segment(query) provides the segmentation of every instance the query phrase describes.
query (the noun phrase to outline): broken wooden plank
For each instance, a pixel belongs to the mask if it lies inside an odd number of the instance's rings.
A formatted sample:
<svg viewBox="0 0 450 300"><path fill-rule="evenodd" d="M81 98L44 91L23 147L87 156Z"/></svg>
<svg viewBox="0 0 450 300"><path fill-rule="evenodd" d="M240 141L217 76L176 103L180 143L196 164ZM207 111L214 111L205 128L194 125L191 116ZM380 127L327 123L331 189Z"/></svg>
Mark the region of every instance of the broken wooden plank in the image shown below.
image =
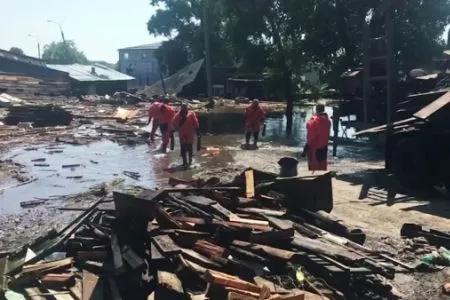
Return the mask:
<svg viewBox="0 0 450 300"><path fill-rule="evenodd" d="M221 268L221 266L204 256L193 250L185 248L182 248L181 251L182 255L188 259L206 268Z"/></svg>
<svg viewBox="0 0 450 300"><path fill-rule="evenodd" d="M165 261L166 259L166 257L162 255L158 249L152 241L150 244L150 254L152 262Z"/></svg>
<svg viewBox="0 0 450 300"><path fill-rule="evenodd" d="M70 273L65 273L63 274L47 274L41 277L40 279L41 283L47 286L50 285L50 286L59 285L64 285L68 287L72 286L74 283L74 275Z"/></svg>
<svg viewBox="0 0 450 300"><path fill-rule="evenodd" d="M125 267L123 261L119 243L117 235L114 231L111 236L111 249L113 257L113 263L115 271L116 274L120 274L125 271Z"/></svg>
<svg viewBox="0 0 450 300"><path fill-rule="evenodd" d="M269 246L251 243L245 241L241 241L235 240L232 244L239 247L258 253L262 255L266 255L275 258L287 261L289 261L296 257L296 253L292 251L276 248Z"/></svg>
<svg viewBox="0 0 450 300"><path fill-rule="evenodd" d="M43 204L48 201L43 199L42 200L38 200L24 201L20 202L20 206L23 208L32 207Z"/></svg>
<svg viewBox="0 0 450 300"><path fill-rule="evenodd" d="M101 285L100 286L99 276L96 275L85 270L83 270L82 275L82 300L86 300L97 299L95 296L103 293ZM103 299L103 297L101 298L97 298L99 299Z"/></svg>
<svg viewBox="0 0 450 300"><path fill-rule="evenodd" d="M289 220L283 219L281 219L274 217L266 215L265 217L270 223L270 224L279 229L280 229L284 230L293 228L293 222Z"/></svg>
<svg viewBox="0 0 450 300"><path fill-rule="evenodd" d="M38 273L49 272L55 270L62 269L66 269L71 267L73 263L73 257L63 259L49 262L37 264L25 265L22 268L22 274L26 275L32 273Z"/></svg>
<svg viewBox="0 0 450 300"><path fill-rule="evenodd" d="M157 271L157 280L158 286L156 290L155 299L186 299L181 281L175 274L169 272L163 271Z"/></svg>
<svg viewBox="0 0 450 300"><path fill-rule="evenodd" d="M227 287L225 287L225 289L228 293L227 298L227 300L258 300L260 299L260 295L257 293L250 292L236 289Z"/></svg>
<svg viewBox="0 0 450 300"><path fill-rule="evenodd" d="M122 252L122 257L133 270L138 270L143 269L145 268L145 264L144 260L133 251L130 247L126 246L125 246Z"/></svg>
<svg viewBox="0 0 450 300"><path fill-rule="evenodd" d="M269 231L273 229L270 226L266 225L251 224L238 222L234 221L233 222L227 221L213 220L210 222L204 219L199 218L195 218L185 217L177 216L179 217L173 217L174 220L181 222L189 223L197 225L211 224L224 226L237 228L242 229L248 229L260 231Z"/></svg>
<svg viewBox="0 0 450 300"><path fill-rule="evenodd" d="M261 299L265 299L270 296L270 292L267 287L260 287L252 283L243 280L235 276L220 272L212 270L207 270L205 274L205 281L225 287L229 287L250 292L254 292L262 296L264 297ZM261 293L265 290L266 295L261 295Z"/></svg>
<svg viewBox="0 0 450 300"><path fill-rule="evenodd" d="M160 228L168 228L181 229L185 228L186 230L187 225L179 223L164 210L160 205L156 205L155 208L155 217L159 224Z"/></svg>
<svg viewBox="0 0 450 300"><path fill-rule="evenodd" d="M165 255L175 255L180 253L181 252L181 248L177 246L171 238L167 235L159 235L161 236L156 236L152 238L152 240L164 256Z"/></svg>
<svg viewBox="0 0 450 300"><path fill-rule="evenodd" d="M198 196L190 195L182 198L182 200L184 200L191 204L198 206L203 208L208 207L212 205L217 204L217 202L209 198L202 196Z"/></svg>
<svg viewBox="0 0 450 300"><path fill-rule="evenodd" d="M256 195L255 194L254 177L253 170L251 169L245 171L245 192L246 198L252 198Z"/></svg>
<svg viewBox="0 0 450 300"><path fill-rule="evenodd" d="M228 250L225 248L214 244L205 240L198 240L194 245L193 249L198 252L209 257L226 257L228 254Z"/></svg>
<svg viewBox="0 0 450 300"><path fill-rule="evenodd" d="M253 213L268 216L281 217L285 215L286 215L286 211L282 210L276 210L264 209L252 207L247 207L249 208L238 208L238 212L251 213Z"/></svg>
<svg viewBox="0 0 450 300"><path fill-rule="evenodd" d="M75 256L77 259L86 260L102 261L106 259L108 256L108 255L107 251L101 250L100 251L96 250L97 251L77 251Z"/></svg>
<svg viewBox="0 0 450 300"><path fill-rule="evenodd" d="M291 229L278 230L256 233L252 232L250 238L250 242L257 243L267 244L271 244L279 242L280 240L284 240L293 238L295 231L293 228L289 228Z"/></svg>
<svg viewBox="0 0 450 300"><path fill-rule="evenodd" d="M203 275L206 272L207 268L205 268L198 264L185 258L181 255L179 255L180 261L183 266L188 269L194 272L195 273Z"/></svg>
<svg viewBox="0 0 450 300"><path fill-rule="evenodd" d="M66 165L62 165L62 168L74 168L82 166L79 164L68 164Z"/></svg>
<svg viewBox="0 0 450 300"><path fill-rule="evenodd" d="M264 286L268 287L271 293L274 294L282 294L289 293L289 290L287 290L276 284L264 278L259 276L255 276L253 279L255 283L259 286Z"/></svg>
<svg viewBox="0 0 450 300"><path fill-rule="evenodd" d="M231 222L245 223L246 224L257 225L268 226L269 224L269 222L267 221L251 219L246 218L242 218L238 216L234 215L235 216L231 216L229 220Z"/></svg>
<svg viewBox="0 0 450 300"><path fill-rule="evenodd" d="M80 300L82 299L82 283L81 279L77 278L75 278L75 283L71 288L70 286L69 290L71 294L75 299Z"/></svg>
<svg viewBox="0 0 450 300"><path fill-rule="evenodd" d="M215 204L211 205L210 204L210 208L221 217L225 218L227 220L235 219L238 218L235 214L224 207L218 203Z"/></svg>

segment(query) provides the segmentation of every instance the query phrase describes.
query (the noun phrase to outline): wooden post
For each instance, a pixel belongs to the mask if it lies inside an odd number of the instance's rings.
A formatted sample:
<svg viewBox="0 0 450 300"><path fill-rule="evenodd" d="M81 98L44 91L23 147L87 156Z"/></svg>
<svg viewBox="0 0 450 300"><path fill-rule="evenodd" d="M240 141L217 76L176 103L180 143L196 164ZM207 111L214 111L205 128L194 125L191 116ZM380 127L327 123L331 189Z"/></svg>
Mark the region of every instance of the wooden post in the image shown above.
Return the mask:
<svg viewBox="0 0 450 300"><path fill-rule="evenodd" d="M203 10L203 18L202 23L204 34L204 38L205 58L205 66L207 78L207 89L208 97L212 102L213 97L212 68L211 61L210 42L209 29L208 0L203 0L202 6Z"/></svg>

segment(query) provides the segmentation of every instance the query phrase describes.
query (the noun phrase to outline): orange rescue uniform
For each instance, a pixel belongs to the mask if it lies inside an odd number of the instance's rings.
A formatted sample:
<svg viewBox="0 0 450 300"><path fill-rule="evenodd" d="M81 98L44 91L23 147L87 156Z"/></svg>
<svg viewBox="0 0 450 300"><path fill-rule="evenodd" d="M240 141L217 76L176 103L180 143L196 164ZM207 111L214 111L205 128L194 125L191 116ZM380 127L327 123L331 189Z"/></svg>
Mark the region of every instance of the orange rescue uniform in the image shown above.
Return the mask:
<svg viewBox="0 0 450 300"><path fill-rule="evenodd" d="M194 111L189 111L186 116L186 119L182 122L182 118L180 112L177 112L173 119L172 124L172 129L179 131L179 136L180 144L185 144L192 145L194 142L195 133L199 127L198 119Z"/></svg>
<svg viewBox="0 0 450 300"><path fill-rule="evenodd" d="M158 115L158 121L162 136L163 146L163 147L167 147L167 146L170 141L170 137L171 133L170 126L175 113L173 107L167 104L161 104L160 107Z"/></svg>
<svg viewBox="0 0 450 300"><path fill-rule="evenodd" d="M153 142L155 135L155 134L159 124L158 122L160 111L160 110L162 103L156 102L155 102L151 104L151 105L148 112L149 120L153 120L152 125L152 127L150 137Z"/></svg>
<svg viewBox="0 0 450 300"><path fill-rule="evenodd" d="M251 105L246 108L245 115L245 124L246 132L259 132L260 130L261 124L264 120L265 114L261 107L259 105L257 106Z"/></svg>
<svg viewBox="0 0 450 300"><path fill-rule="evenodd" d="M309 170L327 170L327 156L328 144L330 133L331 123L329 118L326 113L316 113L307 123L307 153Z"/></svg>

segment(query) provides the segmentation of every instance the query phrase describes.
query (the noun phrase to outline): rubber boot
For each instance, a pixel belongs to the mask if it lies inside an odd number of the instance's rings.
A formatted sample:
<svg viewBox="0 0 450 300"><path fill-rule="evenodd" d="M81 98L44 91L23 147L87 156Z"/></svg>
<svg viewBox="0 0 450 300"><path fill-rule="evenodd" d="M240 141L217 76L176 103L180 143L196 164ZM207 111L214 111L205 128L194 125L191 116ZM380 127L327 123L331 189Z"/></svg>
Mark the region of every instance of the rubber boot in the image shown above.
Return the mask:
<svg viewBox="0 0 450 300"><path fill-rule="evenodd" d="M246 145L249 145L251 136L251 132L247 132L245 137L246 141Z"/></svg>
<svg viewBox="0 0 450 300"><path fill-rule="evenodd" d="M253 144L255 148L257 148L257 144L259 139L259 132L254 132L253 135Z"/></svg>
<svg viewBox="0 0 450 300"><path fill-rule="evenodd" d="M187 146L188 156L188 165L190 166L192 165L193 155L193 146L192 144Z"/></svg>
<svg viewBox="0 0 450 300"><path fill-rule="evenodd" d="M181 151L181 155L183 164L183 168L185 168L185 170L188 166L187 157L186 153L187 154L185 149L183 145L183 147Z"/></svg>

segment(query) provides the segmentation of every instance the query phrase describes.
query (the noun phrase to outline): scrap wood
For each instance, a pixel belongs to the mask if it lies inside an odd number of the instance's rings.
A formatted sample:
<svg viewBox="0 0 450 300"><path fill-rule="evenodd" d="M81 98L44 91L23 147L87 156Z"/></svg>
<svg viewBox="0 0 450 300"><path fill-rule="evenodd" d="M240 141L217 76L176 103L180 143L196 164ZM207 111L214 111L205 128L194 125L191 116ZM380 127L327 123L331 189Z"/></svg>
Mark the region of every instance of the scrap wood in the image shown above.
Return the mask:
<svg viewBox="0 0 450 300"><path fill-rule="evenodd" d="M210 283L216 284L224 287L228 287L246 291L256 293L263 299L269 298L270 292L269 288L262 286L261 287L247 281L242 280L238 277L217 271L212 270L208 269L205 274L205 280Z"/></svg>
<svg viewBox="0 0 450 300"><path fill-rule="evenodd" d="M228 254L228 250L225 248L212 243L205 240L199 240L197 241L196 241L193 247L194 250L208 257L226 257Z"/></svg>
<svg viewBox="0 0 450 300"><path fill-rule="evenodd" d="M257 233L253 232L251 233L250 238L250 242L268 244L275 244L279 242L281 241L279 240L288 240L290 239L294 236L295 230L292 228L288 229L280 230L275 230L264 232Z"/></svg>
<svg viewBox="0 0 450 300"><path fill-rule="evenodd" d="M82 299L80 300L85 300L96 299L95 295L99 296L98 295L97 293L101 293L101 289L99 281L100 280L99 276L96 275L87 271L88 270L83 270L82 275ZM97 299L101 299L103 298L99 298Z"/></svg>
<svg viewBox="0 0 450 300"><path fill-rule="evenodd" d="M152 237L152 240L157 247L160 252L164 255L175 255L180 253L181 252L181 248L177 246L171 238L167 235L162 235L158 236Z"/></svg>
<svg viewBox="0 0 450 300"><path fill-rule="evenodd" d="M289 261L295 258L297 253L292 251L276 248L269 246L257 244L247 242L243 241L235 240L231 243L235 246L240 247L244 249L258 253L262 255L267 255L271 257L283 260Z"/></svg>
<svg viewBox="0 0 450 300"><path fill-rule="evenodd" d="M268 225L252 224L239 222L242 220L236 221L225 221L215 220L209 221L204 219L198 218L184 217L178 216L174 216L173 219L180 222L191 223L197 225L203 225L208 224L219 225L228 227L232 227L244 229L248 229L260 231L269 231L273 229L269 226Z"/></svg>
<svg viewBox="0 0 450 300"><path fill-rule="evenodd" d="M207 270L207 268L205 268L198 264L190 260L185 258L181 255L179 255L180 261L183 266L184 267L200 275L203 275Z"/></svg>
<svg viewBox="0 0 450 300"><path fill-rule="evenodd" d="M49 262L45 263L26 265L25 264L22 268L22 274L28 274L36 272L37 273L42 273L65 268L69 268L72 266L73 262L73 257L63 259Z"/></svg>
<svg viewBox="0 0 450 300"><path fill-rule="evenodd" d="M24 208L29 207L37 206L38 205L43 204L48 201L43 199L41 200L33 200L20 202L20 206Z"/></svg>
<svg viewBox="0 0 450 300"><path fill-rule="evenodd" d="M255 190L254 177L253 170L251 169L245 171L245 192L246 198L253 198L255 195Z"/></svg>
<svg viewBox="0 0 450 300"><path fill-rule="evenodd" d="M198 264L206 268L221 268L221 266L220 265L204 256L193 250L184 248L181 248L181 255Z"/></svg>
<svg viewBox="0 0 450 300"><path fill-rule="evenodd" d="M285 215L286 213L286 211L282 210L274 210L257 208L253 207L248 207L250 208L238 208L238 212L251 213L253 213L263 215L278 217L281 217Z"/></svg>
<svg viewBox="0 0 450 300"><path fill-rule="evenodd" d="M177 275L169 272L157 270L157 280L158 286L168 291L170 296L170 294L176 294L183 295L184 293L183 287L181 282ZM157 293L158 295L158 291L163 292L159 289L157 289ZM157 300L160 297L156 296Z"/></svg>

